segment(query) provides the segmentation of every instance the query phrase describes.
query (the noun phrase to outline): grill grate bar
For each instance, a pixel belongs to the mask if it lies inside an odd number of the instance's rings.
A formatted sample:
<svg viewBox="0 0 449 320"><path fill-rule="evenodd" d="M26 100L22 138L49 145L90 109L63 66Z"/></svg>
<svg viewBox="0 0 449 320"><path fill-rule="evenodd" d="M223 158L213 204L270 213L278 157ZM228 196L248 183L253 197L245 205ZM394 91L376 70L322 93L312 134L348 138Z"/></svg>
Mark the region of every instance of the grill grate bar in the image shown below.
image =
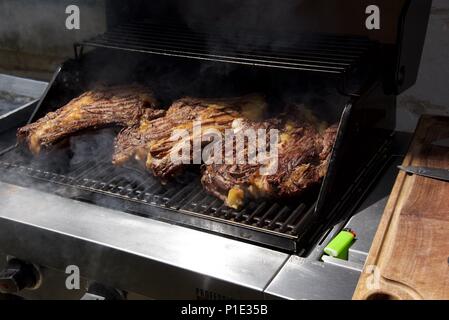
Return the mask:
<svg viewBox="0 0 449 320"><path fill-rule="evenodd" d="M280 219L291 211L289 208L286 207L279 211L279 212L276 216L276 217L272 219L267 228L271 230L275 228L277 224ZM281 225L282 227L282 224Z"/></svg>
<svg viewBox="0 0 449 320"><path fill-rule="evenodd" d="M76 183L82 183L86 177L90 177L90 174L97 171L98 170L100 170L96 175L97 177L98 175L98 173L102 171L101 170L105 170L109 167L105 167L103 163L99 162L101 163L95 163L89 168L85 171L80 172L78 175L74 177L75 184Z"/></svg>
<svg viewBox="0 0 449 320"><path fill-rule="evenodd" d="M144 199L147 193L146 194L146 190L151 190L155 187L159 187L159 183L153 179L149 178L141 184L135 189L133 193L136 194L135 199L138 200L145 201ZM148 186L146 188L145 186L148 182Z"/></svg>
<svg viewBox="0 0 449 320"><path fill-rule="evenodd" d="M280 65L304 66L313 65L326 67L330 68L341 69L347 68L351 66L352 59L357 58L340 54L324 54L324 51L312 50L308 50L302 54L293 55L275 56L264 54L250 54L236 50L234 59L245 61L253 60L260 63L265 62L274 62ZM115 42L123 46L128 44L134 48L145 50L166 50L175 53L180 53L180 47L171 45L169 43L165 44L166 41L153 41L152 46L144 45L137 45L128 36L126 39L122 39L115 37L105 37L97 40L98 43L107 45L109 43ZM234 52L228 52L221 50L214 55L206 48L190 47L183 46L182 50L188 50L192 53L200 55L222 58L227 58Z"/></svg>
<svg viewBox="0 0 449 320"><path fill-rule="evenodd" d="M191 206L192 207L196 208L199 207L198 199L203 198L204 198L204 192L199 192L189 201ZM201 190L200 187L199 190Z"/></svg>
<svg viewBox="0 0 449 320"><path fill-rule="evenodd" d="M166 205L171 208L175 209L179 209L181 207L180 202L181 202L183 198L188 199L196 192L194 185L191 184L186 186L173 195Z"/></svg>
<svg viewBox="0 0 449 320"><path fill-rule="evenodd" d="M136 187L136 183L134 182L128 182L126 185L122 186L118 192L120 195L128 197L137 189L138 185Z"/></svg>
<svg viewBox="0 0 449 320"><path fill-rule="evenodd" d="M208 213L210 214L210 210L211 208L216 206L219 202L220 201L214 198L212 199L211 200L209 196L206 200L202 203L203 209L198 211L200 212L199 213L205 214Z"/></svg>
<svg viewBox="0 0 449 320"><path fill-rule="evenodd" d="M295 224L290 233L293 234L297 234L304 226L307 222L308 218L310 215L315 209L315 205L311 207L310 207L306 214L303 215Z"/></svg>
<svg viewBox="0 0 449 320"><path fill-rule="evenodd" d="M305 211L306 207L304 204L301 204L291 213L287 219L281 226L279 230L280 232L284 232L287 231L287 230L293 221L294 221Z"/></svg>
<svg viewBox="0 0 449 320"><path fill-rule="evenodd" d="M175 48L184 47L194 49L210 51L214 51L219 49L223 52L244 54L246 52L254 51L254 48L247 46L239 46L237 50L230 45L221 43L217 40L212 42L209 39L207 46L199 40L192 40L174 35L161 37L161 35L146 34L139 31L135 31L131 34L124 31L111 31L94 39L102 39L106 41L122 40L145 41L161 44L174 45L170 38L174 38L177 42L178 46L172 46ZM320 57L325 57L329 59L334 59L343 62L349 62L356 58L362 53L366 52L369 48L357 48L343 47L336 45L332 45L316 42L316 46L305 46L305 42L295 49L287 48L283 50L276 50L276 57L293 58L307 57L310 59ZM258 48L257 52L261 54L269 54L273 55L273 51L268 49ZM214 50L213 42L216 46ZM301 47L301 51L297 50Z"/></svg>
<svg viewBox="0 0 449 320"><path fill-rule="evenodd" d="M93 164L93 162L89 161L85 161L87 162L84 162L80 165L76 167L76 169L71 171L70 176L66 176L66 179L71 179L76 180L78 176L82 174L84 172L86 172L86 169L91 167Z"/></svg>
<svg viewBox="0 0 449 320"><path fill-rule="evenodd" d="M267 203L265 202L264 202L258 206L246 220L245 222L247 223L251 223L251 221L255 219L255 217L259 216L262 211L263 213L263 209L266 207ZM237 221L243 216L244 212L243 211L239 213L239 215L234 219Z"/></svg>
<svg viewBox="0 0 449 320"><path fill-rule="evenodd" d="M267 224L267 219L278 210L279 210L279 204L275 203L275 204L270 207L270 208L262 217L258 222L257 225L258 227L262 227L266 222Z"/></svg>
<svg viewBox="0 0 449 320"><path fill-rule="evenodd" d="M92 176L84 175L80 180L82 185L95 189L98 184L104 183L101 178L104 178L104 173L111 170L112 169L108 166L103 165L105 164L98 164L95 168L95 170L93 171L89 171L90 174L90 172L94 172L96 173ZM96 170L97 170L99 171L95 172Z"/></svg>
<svg viewBox="0 0 449 320"><path fill-rule="evenodd" d="M120 193L121 190L126 186L128 182L126 178L122 177L117 177L116 179L112 179L109 183L108 181L108 186L106 191L113 193Z"/></svg>
<svg viewBox="0 0 449 320"><path fill-rule="evenodd" d="M86 42L86 45L107 48L129 50L139 52L143 52L171 56L213 61L233 63L276 68L296 70L315 71L319 71L329 73L343 73L349 68L336 65L337 66L328 66L326 62L320 64L318 63L306 63L299 62L295 63L272 60L265 60L253 58L247 58L236 56L233 57L229 56L205 53L192 52L192 50L186 51L178 49L170 49L151 46L145 46L132 43L115 43L112 45L108 41L99 40L95 43L91 42Z"/></svg>

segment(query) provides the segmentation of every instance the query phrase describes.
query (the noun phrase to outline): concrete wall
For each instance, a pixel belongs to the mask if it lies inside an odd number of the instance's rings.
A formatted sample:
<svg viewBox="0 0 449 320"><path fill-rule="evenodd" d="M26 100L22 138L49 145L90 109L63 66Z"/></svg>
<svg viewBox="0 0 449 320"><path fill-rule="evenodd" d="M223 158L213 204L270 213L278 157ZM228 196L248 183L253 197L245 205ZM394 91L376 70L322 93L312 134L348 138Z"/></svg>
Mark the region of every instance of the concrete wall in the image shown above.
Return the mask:
<svg viewBox="0 0 449 320"><path fill-rule="evenodd" d="M433 0L433 5L432 12L422 59L420 73L416 85L407 91L399 97L398 124L398 130L403 131L413 131L420 115L426 113L449 115L449 0Z"/></svg>
<svg viewBox="0 0 449 320"><path fill-rule="evenodd" d="M65 58L73 55L73 43L105 30L105 0L85 0L81 1L71 0L0 0L0 68L6 69L23 70L50 71L54 70L54 65ZM81 30L67 30L65 26L67 15L65 11L67 6L72 4L79 5L81 13Z"/></svg>

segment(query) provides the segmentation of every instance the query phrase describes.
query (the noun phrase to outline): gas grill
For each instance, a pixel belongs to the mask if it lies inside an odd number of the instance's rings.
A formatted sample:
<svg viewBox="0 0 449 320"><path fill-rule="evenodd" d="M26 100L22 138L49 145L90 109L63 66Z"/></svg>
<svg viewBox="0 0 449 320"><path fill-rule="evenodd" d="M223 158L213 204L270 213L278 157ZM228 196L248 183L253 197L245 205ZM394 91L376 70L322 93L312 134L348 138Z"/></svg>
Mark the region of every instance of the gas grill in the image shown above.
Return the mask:
<svg viewBox="0 0 449 320"><path fill-rule="evenodd" d="M194 0L191 7L208 9L182 12L183 5L176 1L153 2L143 1L107 1L108 31L74 45L75 57L61 64L29 122L33 122L60 107L96 83L142 83L153 89L162 103L166 104L185 95L218 97L257 92L265 94L271 105L270 113L275 116L284 96L298 97L324 118L339 122L339 130L326 177L322 183L297 199L286 201L254 200L240 210L231 209L204 191L199 180L199 172L191 170L164 185L139 166L131 164L118 168L111 164L112 143L117 130L112 128L78 135L47 153L34 158L19 144L0 152L0 178L3 182L52 194L122 212L124 221L131 215L189 228L248 245L303 259L313 256L326 240L345 225L391 159L396 113L396 95L410 87L416 79L431 1L405 1L375 1L385 14L381 22L390 29L366 30L364 10L368 5L363 1L348 1L341 5L338 1L315 1L325 7L342 6L332 14L309 1L299 2L285 24L279 22L262 26L250 23L242 30L242 20L233 24L213 21L223 7L232 10L225 1L214 8L204 2ZM260 15L262 9L276 4L262 1L263 5L242 6L240 14ZM230 297L231 291L212 293L198 284L196 297ZM312 16L323 23L301 23L303 15ZM108 283L129 291L122 282L114 280ZM353 20L342 24L334 22L345 17ZM353 12L359 12L355 17L348 16ZM293 20L299 24L288 25Z"/></svg>

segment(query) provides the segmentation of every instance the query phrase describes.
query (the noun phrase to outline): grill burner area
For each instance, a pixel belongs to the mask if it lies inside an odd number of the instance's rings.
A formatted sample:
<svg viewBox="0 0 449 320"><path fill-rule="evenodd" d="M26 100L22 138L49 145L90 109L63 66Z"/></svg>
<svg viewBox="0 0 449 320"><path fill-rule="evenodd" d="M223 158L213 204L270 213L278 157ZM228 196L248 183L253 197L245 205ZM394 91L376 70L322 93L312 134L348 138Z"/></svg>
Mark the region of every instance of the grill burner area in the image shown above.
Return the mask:
<svg viewBox="0 0 449 320"><path fill-rule="evenodd" d="M19 148L15 148L0 157L0 178L8 182L30 186L59 194L63 196L95 203L116 209L121 209L130 213L188 225L250 241L258 241L262 239L264 244L291 251L296 251L296 243L309 215L314 210L313 201L291 204L282 204L268 201L250 202L244 209L237 211L225 206L222 201L207 194L201 185L199 175L194 172L189 172L165 185L139 167L128 166L120 168L112 165L108 157L102 155L95 159L81 161L71 165L58 160L51 163L49 159L64 159L63 150L55 151L37 160L32 160ZM252 238L257 234L256 240Z"/></svg>
<svg viewBox="0 0 449 320"><path fill-rule="evenodd" d="M94 84L109 79L115 84L128 83L141 83L155 90L164 106L183 96L201 96L220 97L244 95L253 92L267 93L270 117L276 117L285 105L284 99L303 102L314 110L320 119L328 119L330 124L341 118L340 124L344 131L337 139L335 146L337 153L330 161L330 171L323 183L289 202L262 199L247 203L243 210L234 210L225 206L222 201L207 194L201 185L199 172L189 172L164 186L143 168L129 165L123 168L114 167L111 163L113 140L118 132L111 132L105 136L99 132L91 137L89 133L71 137L69 147L63 143L49 153L34 157L18 146L0 155L0 179L6 182L34 188L129 213L191 227L284 251L305 255L328 229L347 217L367 189L366 184L377 174L383 155L378 151L390 133L387 122L385 131L372 126L388 118L389 113L381 114L377 112L377 101L382 101L382 112L391 105L391 100L374 90L360 99L339 95L333 80L303 77L295 73L284 72L274 69L241 67L223 70L219 64L197 64L192 61L175 61L143 55L97 49L86 54L78 60L68 60L56 74L49 91L38 106L31 122L35 121L65 104ZM374 123L372 117L366 125L363 115L367 112L382 116ZM361 133L353 134L360 124L363 129ZM79 150L90 150L87 155ZM171 70L177 70L172 74L166 72Z"/></svg>

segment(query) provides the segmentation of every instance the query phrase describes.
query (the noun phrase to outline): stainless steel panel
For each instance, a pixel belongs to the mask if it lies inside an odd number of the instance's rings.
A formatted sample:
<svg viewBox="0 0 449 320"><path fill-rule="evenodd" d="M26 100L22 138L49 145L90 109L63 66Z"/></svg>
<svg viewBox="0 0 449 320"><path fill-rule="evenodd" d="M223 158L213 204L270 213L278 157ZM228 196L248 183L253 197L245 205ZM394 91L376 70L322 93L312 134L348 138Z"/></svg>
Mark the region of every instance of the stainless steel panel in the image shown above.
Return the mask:
<svg viewBox="0 0 449 320"><path fill-rule="evenodd" d="M202 232L95 206L48 194L3 183L0 183L0 196L2 203L0 210L0 251L47 267L63 270L70 264L78 265L83 277L154 298L196 298L197 288L229 297L238 298L262 298L264 289L288 258L286 254Z"/></svg>
<svg viewBox="0 0 449 320"><path fill-rule="evenodd" d="M360 275L358 271L334 265L302 258L296 256L292 256L266 290L266 298L292 299L299 300L342 300L351 299Z"/></svg>

